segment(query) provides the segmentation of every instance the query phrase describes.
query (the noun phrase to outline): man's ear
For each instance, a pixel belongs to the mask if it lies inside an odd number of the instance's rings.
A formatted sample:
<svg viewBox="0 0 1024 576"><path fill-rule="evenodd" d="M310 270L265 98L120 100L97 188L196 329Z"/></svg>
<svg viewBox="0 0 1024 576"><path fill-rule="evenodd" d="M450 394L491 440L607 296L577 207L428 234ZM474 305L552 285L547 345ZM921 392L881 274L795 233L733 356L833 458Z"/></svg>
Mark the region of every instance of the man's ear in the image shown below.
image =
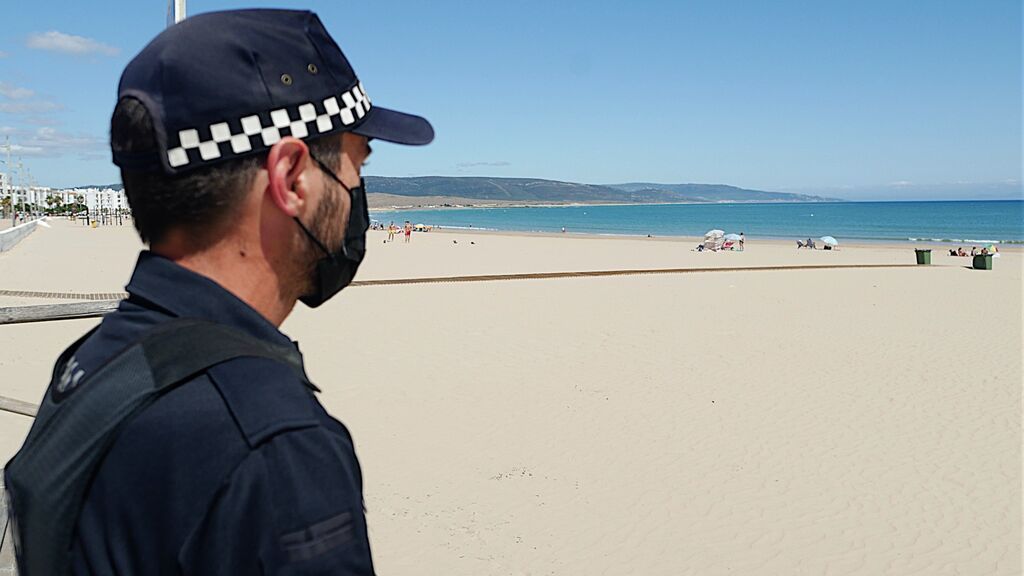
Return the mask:
<svg viewBox="0 0 1024 576"><path fill-rule="evenodd" d="M275 205L288 216L293 217L299 214L307 200L307 180L303 175L309 165L310 159L308 148L304 142L294 137L285 137L271 147L266 160L266 168L268 176L268 192Z"/></svg>

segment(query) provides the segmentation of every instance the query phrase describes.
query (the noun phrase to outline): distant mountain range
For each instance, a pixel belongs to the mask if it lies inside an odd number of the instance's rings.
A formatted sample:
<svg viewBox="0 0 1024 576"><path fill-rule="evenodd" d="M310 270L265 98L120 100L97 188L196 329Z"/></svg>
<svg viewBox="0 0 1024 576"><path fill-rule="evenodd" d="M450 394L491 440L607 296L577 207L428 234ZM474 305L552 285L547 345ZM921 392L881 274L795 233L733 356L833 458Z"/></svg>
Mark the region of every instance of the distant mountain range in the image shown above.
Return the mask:
<svg viewBox="0 0 1024 576"><path fill-rule="evenodd" d="M667 196L676 202L834 202L842 199L811 195L754 190L719 184L665 184L643 183L628 183L608 186L615 189L625 191L643 198L657 198Z"/></svg>
<svg viewBox="0 0 1024 576"><path fill-rule="evenodd" d="M604 185L594 185L548 180L519 178L459 177L428 176L400 178L388 177L366 177L368 192L413 197L429 196L433 197L448 196L489 201L540 203L667 203L698 202L808 202L841 201L835 198L745 189L726 185L633 183Z"/></svg>
<svg viewBox="0 0 1024 576"><path fill-rule="evenodd" d="M760 202L821 202L842 200L820 196L753 190L718 184L679 184L633 183L596 185L528 178L454 177L436 176L414 177L385 177L367 176L366 183L369 193L416 198L429 197L433 200L446 197L475 200L484 203L488 202L541 204L592 203L689 203ZM122 189L121 183L105 186L80 186L86 187Z"/></svg>

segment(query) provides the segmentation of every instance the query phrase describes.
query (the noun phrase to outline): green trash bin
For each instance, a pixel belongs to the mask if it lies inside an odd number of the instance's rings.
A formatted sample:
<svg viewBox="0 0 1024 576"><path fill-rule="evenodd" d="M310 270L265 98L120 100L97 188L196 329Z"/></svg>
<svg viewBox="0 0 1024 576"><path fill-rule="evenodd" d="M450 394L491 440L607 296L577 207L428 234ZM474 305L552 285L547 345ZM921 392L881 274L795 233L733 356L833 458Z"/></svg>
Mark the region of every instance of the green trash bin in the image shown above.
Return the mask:
<svg viewBox="0 0 1024 576"><path fill-rule="evenodd" d="M992 270L992 266L993 254L980 254L973 257L973 268L980 270Z"/></svg>
<svg viewBox="0 0 1024 576"><path fill-rule="evenodd" d="M918 265L931 265L931 249L915 249L916 261Z"/></svg>

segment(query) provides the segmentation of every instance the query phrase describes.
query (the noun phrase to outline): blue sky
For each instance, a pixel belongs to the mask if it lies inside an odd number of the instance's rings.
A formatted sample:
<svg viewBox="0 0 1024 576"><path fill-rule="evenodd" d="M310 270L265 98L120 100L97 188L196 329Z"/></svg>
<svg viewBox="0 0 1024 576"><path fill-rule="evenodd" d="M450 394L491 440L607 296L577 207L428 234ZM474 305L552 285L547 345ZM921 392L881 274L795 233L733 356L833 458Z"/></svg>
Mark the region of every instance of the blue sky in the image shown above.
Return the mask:
<svg viewBox="0 0 1024 576"><path fill-rule="evenodd" d="M425 115L434 123L438 139L425 149L379 144L367 173L378 175L473 175L544 178L591 183L643 181L722 183L757 189L806 192L853 199L1021 197L1022 114L1021 4L1018 0L886 2L846 2L465 1L397 2L189 0L189 13L254 6L308 8L317 12L348 56L375 103ZM0 145L7 134L40 185L62 186L118 181L107 147L108 124L122 67L165 25L166 0L111 0L99 1L13 2L5 8L0 47Z"/></svg>

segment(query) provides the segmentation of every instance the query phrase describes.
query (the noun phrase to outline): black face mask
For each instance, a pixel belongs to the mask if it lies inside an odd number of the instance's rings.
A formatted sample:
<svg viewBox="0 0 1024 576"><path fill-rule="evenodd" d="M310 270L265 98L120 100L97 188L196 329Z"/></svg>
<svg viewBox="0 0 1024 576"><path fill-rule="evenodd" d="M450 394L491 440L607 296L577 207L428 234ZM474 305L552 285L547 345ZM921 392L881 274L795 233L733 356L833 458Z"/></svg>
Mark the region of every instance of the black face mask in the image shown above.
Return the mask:
<svg viewBox="0 0 1024 576"><path fill-rule="evenodd" d="M319 159L312 158L324 172L348 192L351 200L350 213L342 245L338 251L332 252L295 216L295 220L310 240L326 255L317 261L316 266L313 291L298 298L302 303L312 308L318 307L350 284L365 254L366 232L369 227L369 220L364 181L361 178L360 187L350 188Z"/></svg>

